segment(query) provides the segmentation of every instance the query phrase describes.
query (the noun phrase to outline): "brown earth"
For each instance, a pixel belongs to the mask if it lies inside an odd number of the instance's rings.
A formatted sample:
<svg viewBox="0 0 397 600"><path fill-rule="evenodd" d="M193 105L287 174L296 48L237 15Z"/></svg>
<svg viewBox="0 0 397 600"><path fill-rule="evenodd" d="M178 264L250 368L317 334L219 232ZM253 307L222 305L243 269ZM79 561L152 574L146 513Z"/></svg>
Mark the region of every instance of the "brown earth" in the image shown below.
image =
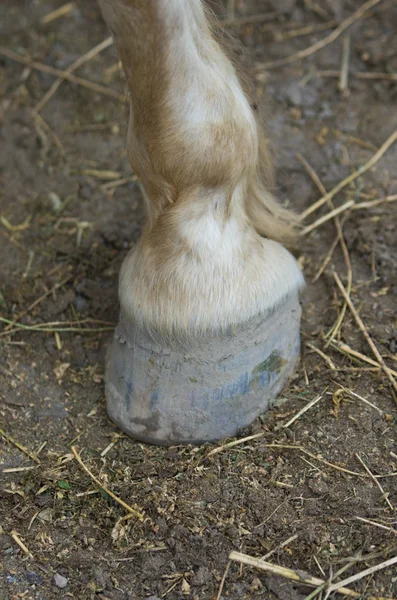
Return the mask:
<svg viewBox="0 0 397 600"><path fill-rule="evenodd" d="M117 276L123 257L139 235L143 218L142 201L123 149L127 109L119 100L65 81L36 118L32 111L54 81L54 76L25 66L0 53L1 178L0 279L2 317L19 323L0 338L0 465L0 599L98 599L151 598L215 600L231 549L259 557L275 549L269 561L325 578L353 560L342 578L397 555L397 517L385 500L397 507L397 476L380 478L385 497L365 471L357 453L375 475L397 474L396 397L384 373L327 345L324 338L342 310L342 298L332 275L333 267L347 286L345 261L339 245L319 281L311 283L337 235L331 220L303 238L298 252L308 284L304 297L302 359L294 377L271 411L240 435L265 434L207 457L211 447L154 448L121 436L106 415L103 382L104 353L117 317ZM306 59L285 67L262 69L255 79L258 96L268 96L268 128L274 143L279 197L301 212L321 196L296 154L302 153L328 190L367 161L397 127L397 76L362 80L353 74L397 73L397 3L384 0L349 29L351 44L348 93L338 91L338 77L320 75L324 71L340 71L343 36ZM351 298L388 366L397 370L397 204L385 203L341 214L353 276ZM77 2L72 12L44 25L41 19L63 2L7 0L0 5L3 47L63 70L108 35L95 1ZM362 2L236 0L236 16L265 15L253 23L234 23L230 27L251 51L251 65L293 54L327 35L336 24L361 6ZM220 597L232 599L299 600L311 592L309 587L232 563ZM333 199L338 206L351 199L359 203L397 193L397 143L368 173L358 178ZM120 92L122 85L112 46L75 71L78 76ZM397 570L394 565L349 586L362 594L397 596ZM131 517L88 477L71 454L71 446L76 445L84 462L113 493L145 513L144 521ZM336 338L373 359L373 355L348 308ZM307 402L322 393L322 399L290 427L283 427ZM38 454L39 465L21 451L13 441ZM10 534L15 531L32 555L28 557ZM40 332L21 328L56 322ZM306 220L310 223L330 209L325 206ZM344 391L341 385L371 402L374 407ZM315 353L307 344L320 348L332 362ZM283 548L276 548L292 536L297 536ZM367 518L385 528L359 521ZM53 332L71 326L78 331Z"/></svg>

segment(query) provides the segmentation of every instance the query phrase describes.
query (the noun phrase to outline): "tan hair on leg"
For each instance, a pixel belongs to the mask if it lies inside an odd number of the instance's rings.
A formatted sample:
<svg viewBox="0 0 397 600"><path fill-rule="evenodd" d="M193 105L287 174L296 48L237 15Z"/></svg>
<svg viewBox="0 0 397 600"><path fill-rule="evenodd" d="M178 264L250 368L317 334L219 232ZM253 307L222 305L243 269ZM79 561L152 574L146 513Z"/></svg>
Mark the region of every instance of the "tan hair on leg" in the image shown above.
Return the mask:
<svg viewBox="0 0 397 600"><path fill-rule="evenodd" d="M149 218L140 241L124 262L120 280L120 297L122 309L128 316L164 332L204 332L239 323L273 307L303 283L294 258L277 242L263 239L259 233L280 241L290 238L293 218L277 204L263 183L263 171L270 170L266 142L261 136L255 116L231 62L214 39L201 0L100 0L104 15L112 31L128 82L131 101L127 147L131 163L143 186Z"/></svg>

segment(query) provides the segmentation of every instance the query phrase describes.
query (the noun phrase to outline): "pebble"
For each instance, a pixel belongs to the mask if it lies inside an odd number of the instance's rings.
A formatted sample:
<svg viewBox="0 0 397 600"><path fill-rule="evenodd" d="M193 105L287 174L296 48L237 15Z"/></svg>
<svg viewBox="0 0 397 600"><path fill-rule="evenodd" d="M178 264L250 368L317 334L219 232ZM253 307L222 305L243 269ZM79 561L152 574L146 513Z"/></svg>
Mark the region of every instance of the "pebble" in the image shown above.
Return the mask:
<svg viewBox="0 0 397 600"><path fill-rule="evenodd" d="M312 479L308 481L308 486L312 492L313 492L318 495L324 495L328 493L328 485L323 481L315 479Z"/></svg>
<svg viewBox="0 0 397 600"><path fill-rule="evenodd" d="M58 573L54 575L54 583L58 588L62 588L61 589L66 587L68 583L68 579Z"/></svg>

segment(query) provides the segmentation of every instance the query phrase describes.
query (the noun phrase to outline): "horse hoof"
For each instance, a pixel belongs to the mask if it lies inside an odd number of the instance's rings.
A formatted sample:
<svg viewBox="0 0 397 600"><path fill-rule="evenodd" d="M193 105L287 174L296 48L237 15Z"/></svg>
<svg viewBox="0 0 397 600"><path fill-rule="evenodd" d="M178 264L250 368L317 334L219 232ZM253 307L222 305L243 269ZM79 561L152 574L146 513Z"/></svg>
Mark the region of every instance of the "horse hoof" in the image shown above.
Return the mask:
<svg viewBox="0 0 397 600"><path fill-rule="evenodd" d="M293 371L300 352L300 338L299 334L301 310L297 293L286 299L279 307L224 332L170 344L161 342L160 337L126 320L122 314L107 356L105 381L108 415L119 427L135 439L158 445L197 444L234 436L240 429L251 424L256 417L265 412L286 384Z"/></svg>

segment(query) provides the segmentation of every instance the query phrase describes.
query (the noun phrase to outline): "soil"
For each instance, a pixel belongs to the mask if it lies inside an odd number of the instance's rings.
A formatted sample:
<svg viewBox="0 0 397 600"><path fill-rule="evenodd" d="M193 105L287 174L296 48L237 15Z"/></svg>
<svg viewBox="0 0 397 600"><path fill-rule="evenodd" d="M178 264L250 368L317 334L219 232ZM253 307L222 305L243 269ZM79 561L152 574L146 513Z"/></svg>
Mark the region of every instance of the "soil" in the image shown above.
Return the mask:
<svg viewBox="0 0 397 600"><path fill-rule="evenodd" d="M118 100L65 80L36 117L33 110L53 82L55 76L20 64L0 51L1 187L0 253L1 318L18 322L10 330L2 320L0 356L0 559L0 597L6 599L175 599L215 600L232 550L259 557L273 551L268 561L325 579L349 563L343 578L397 555L396 514L388 505L397 506L396 396L383 372L326 344L325 336L342 310L343 301L332 274L334 268L346 287L346 266L339 245L322 275L312 283L337 234L332 219L302 239L297 253L308 284L303 297L302 358L291 381L273 408L240 436L263 435L207 456L215 446L159 448L123 437L106 415L103 379L104 355L118 317L117 278L122 260L139 235L144 217L141 196L125 155L126 105ZM257 96L267 98L267 125L274 149L279 198L301 212L322 196L296 154L302 153L328 190L367 161L397 127L397 118L396 49L397 8L394 2L382 0L351 27L348 90L341 94L338 85L344 35L307 58L284 67L260 69L254 79ZM353 277L351 299L388 366L397 370L397 203L386 203L341 214ZM95 1L75 2L72 11L46 24L41 19L63 2L6 0L0 6L3 47L62 70L109 35ZM361 6L362 2L236 0L236 19L261 14L265 18L230 25L250 53L250 66L291 55L325 37L338 22ZM219 597L231 599L299 600L310 594L310 587L232 562ZM369 170L333 198L337 207L351 199L358 203L397 194L397 143ZM123 87L114 47L110 47L79 68L75 75L122 93ZM397 572L394 565L349 585L359 593L397 597ZM368 357L375 358L348 308L336 338ZM144 515L143 520L129 514L89 477L72 454L72 445L101 484ZM321 394L321 399L291 425L284 425L310 401ZM364 469L358 456L380 480L384 494ZM324 206L305 221L309 223L331 210ZM387 73L386 78L358 78L356 74ZM44 322L49 331L26 330ZM35 463L17 444L39 457ZM373 404L340 390L342 386ZM225 7L212 3L220 16ZM328 360L312 350L319 347ZM54 331L72 326L73 332Z"/></svg>

